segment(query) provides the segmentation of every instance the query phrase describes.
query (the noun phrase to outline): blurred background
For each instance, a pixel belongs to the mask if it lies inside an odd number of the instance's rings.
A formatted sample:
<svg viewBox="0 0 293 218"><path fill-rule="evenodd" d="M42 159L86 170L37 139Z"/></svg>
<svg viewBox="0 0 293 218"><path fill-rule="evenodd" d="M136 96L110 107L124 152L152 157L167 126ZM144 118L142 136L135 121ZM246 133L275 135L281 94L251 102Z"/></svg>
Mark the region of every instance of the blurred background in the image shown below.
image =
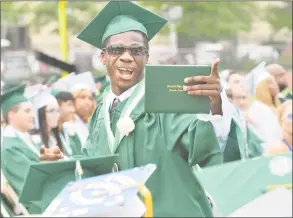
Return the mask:
<svg viewBox="0 0 293 218"><path fill-rule="evenodd" d="M262 61L266 61L267 64L278 63L287 69L292 69L292 2L279 1L205 2L159 2L146 1L138 3L154 11L170 21L160 33L151 41L150 64L209 64L217 57L221 58L220 70L231 69L240 72L247 72ZM65 70L79 72L91 71L94 76L99 76L103 74L99 69L99 50L78 40L76 36L91 19L92 19L107 2L82 1L68 2L61 7L59 1L49 2L42 1L36 2L22 2L1 2L1 79L11 83L17 83L22 80L26 80L30 83L39 83L47 79L52 75L60 75ZM58 62L58 60L64 61L67 65Z"/></svg>

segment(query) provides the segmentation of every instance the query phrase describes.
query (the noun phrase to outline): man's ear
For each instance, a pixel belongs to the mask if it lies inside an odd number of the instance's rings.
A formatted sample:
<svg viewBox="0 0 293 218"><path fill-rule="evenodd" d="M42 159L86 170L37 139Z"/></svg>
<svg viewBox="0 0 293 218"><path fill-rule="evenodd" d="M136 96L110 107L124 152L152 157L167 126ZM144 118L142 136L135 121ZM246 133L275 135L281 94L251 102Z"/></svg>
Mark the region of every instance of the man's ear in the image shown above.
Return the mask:
<svg viewBox="0 0 293 218"><path fill-rule="evenodd" d="M105 53L103 50L100 55L100 60L103 65L107 64L106 63L105 58Z"/></svg>

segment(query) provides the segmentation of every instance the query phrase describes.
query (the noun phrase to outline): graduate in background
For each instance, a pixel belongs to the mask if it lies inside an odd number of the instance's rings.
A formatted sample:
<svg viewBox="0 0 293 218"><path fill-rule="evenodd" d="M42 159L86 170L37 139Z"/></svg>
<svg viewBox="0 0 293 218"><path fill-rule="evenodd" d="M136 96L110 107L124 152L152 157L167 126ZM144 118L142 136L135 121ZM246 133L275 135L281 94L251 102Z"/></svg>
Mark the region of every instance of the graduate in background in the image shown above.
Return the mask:
<svg viewBox="0 0 293 218"><path fill-rule="evenodd" d="M279 100L278 99L278 95L280 92L279 87L274 77L270 76L266 76L263 80L258 83L256 88L255 95L255 99L262 103L266 105L275 113L276 113L277 108L280 104Z"/></svg>
<svg viewBox="0 0 293 218"><path fill-rule="evenodd" d="M286 101L287 100L292 100L293 95L292 94L292 70L290 70L286 72L286 78L287 84L287 88L286 88L282 91L279 93L278 97L280 102L282 103Z"/></svg>
<svg viewBox="0 0 293 218"><path fill-rule="evenodd" d="M239 73L239 72L232 71L232 73L231 71L227 77L227 88L228 88L233 91L233 90L238 88L238 87L243 85L244 79L245 78L243 73Z"/></svg>
<svg viewBox="0 0 293 218"><path fill-rule="evenodd" d="M32 140L31 136L28 132L34 128L34 116L32 104L24 95L25 85L24 84L5 91L1 96L1 107L4 118L8 124L2 134L3 138L1 146L1 172L15 193L18 198L21 192L29 169L32 164L40 163L40 153L38 149L38 145ZM40 207L36 202L24 205L29 213L40 213ZM60 154L60 150L56 151L53 149L44 152L50 160L50 154L54 154L54 157L58 156L58 159L62 159L62 155Z"/></svg>
<svg viewBox="0 0 293 218"><path fill-rule="evenodd" d="M211 75L187 78L185 91L192 95L201 95L209 97L211 101L211 114L203 120L199 119L197 115L187 114L144 114L144 97L140 95L144 82L144 68L148 61L149 42L166 23L165 19L131 2L117 2L111 1L86 27L79 35L78 38L103 50L101 57L102 62L106 65L111 82L111 89L105 96L102 104L97 106L90 123L90 133L84 149L85 154L89 156L101 156L107 154L119 154L117 166L122 170L131 168L149 163L157 164L157 169L147 184L153 196L154 208L154 217L163 216L184 216L213 217L212 212L206 193L190 168L197 164L201 167L222 163L224 159L220 149L225 146L230 129L232 115L230 111L226 111L225 106L229 105L225 92L221 95L221 86L217 68L218 61L213 62ZM208 83L200 86L189 86L194 80ZM230 141L236 148L240 139L236 138ZM123 113L130 114L130 116L121 118ZM42 155L42 159L46 160L46 155ZM123 137L120 142L118 134ZM118 141L114 140L115 135Z"/></svg>
<svg viewBox="0 0 293 218"><path fill-rule="evenodd" d="M283 153L292 152L292 100L288 100L279 106L277 111L278 115L279 122L281 126L281 136L279 140L271 141L273 142L268 143L267 150L265 151L265 155L269 156Z"/></svg>
<svg viewBox="0 0 293 218"><path fill-rule="evenodd" d="M274 78L277 84L280 91L281 92L285 91L288 87L288 83L286 79L286 71L281 65L277 64L271 64L266 67L266 71L271 74Z"/></svg>
<svg viewBox="0 0 293 218"><path fill-rule="evenodd" d="M75 128L78 135L83 146L88 136L88 124L96 106L95 101L95 95L96 89L94 79L91 74L90 72L85 72L69 78L67 83L71 84L71 91L73 95L76 115L75 116Z"/></svg>
<svg viewBox="0 0 293 218"><path fill-rule="evenodd" d="M62 143L67 149L68 151L64 154L68 156L81 155L82 153L81 149L82 147L81 142L79 136L78 136L74 127L75 115L74 98L72 94L72 93L64 91L56 91L56 89L53 95L56 97L60 108L60 115L58 127L59 129L60 138L62 142Z"/></svg>
<svg viewBox="0 0 293 218"><path fill-rule="evenodd" d="M22 188L25 177L31 164L39 162L39 152L32 140L28 132L29 131L34 128L34 116L31 102L23 96L25 85L21 85L8 91L1 95L1 108L5 119L8 125L3 132L3 139L1 147L1 166L4 176L15 191L19 195Z"/></svg>
<svg viewBox="0 0 293 218"><path fill-rule="evenodd" d="M51 89L47 89L40 92L32 98L33 106L35 114L35 128L39 131L39 135L40 139L38 143L39 150L42 146L46 148L54 148L55 146L59 147L60 151L67 157L80 154L81 150L81 147L79 139L76 133L72 131L73 127L72 126L70 130L70 125L64 125L66 117L64 117L64 112L62 119L62 125L60 125L60 109L59 104L57 100L51 93ZM64 104L63 109L64 111Z"/></svg>
<svg viewBox="0 0 293 218"><path fill-rule="evenodd" d="M31 102L32 100L35 116L35 129L38 130L40 138L39 145L39 149L43 144L47 148L51 148L54 146L58 146L62 152L66 151L62 144L59 134L58 128L58 124L60 116L60 111L58 103L55 97L51 95L48 89L40 91L37 95L32 97Z"/></svg>
<svg viewBox="0 0 293 218"><path fill-rule="evenodd" d="M244 116L249 127L265 142L274 141L280 138L280 128L277 116L268 106L262 103L257 100L253 100L248 87L243 86L236 88L232 91L232 102L237 106L240 111Z"/></svg>

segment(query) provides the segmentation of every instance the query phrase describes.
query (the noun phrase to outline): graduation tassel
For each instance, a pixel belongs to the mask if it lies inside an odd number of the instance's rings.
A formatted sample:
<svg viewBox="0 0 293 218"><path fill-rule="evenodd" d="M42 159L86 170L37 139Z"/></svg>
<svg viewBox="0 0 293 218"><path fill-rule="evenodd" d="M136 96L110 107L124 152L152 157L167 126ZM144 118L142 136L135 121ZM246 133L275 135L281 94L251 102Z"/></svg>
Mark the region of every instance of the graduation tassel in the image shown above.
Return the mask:
<svg viewBox="0 0 293 218"><path fill-rule="evenodd" d="M78 159L76 162L75 174L76 180L81 180L82 178L83 171L81 165L80 161Z"/></svg>
<svg viewBox="0 0 293 218"><path fill-rule="evenodd" d="M291 189L292 191L292 184L280 184L276 185L271 185L267 186L267 189L270 190L278 188L282 188Z"/></svg>

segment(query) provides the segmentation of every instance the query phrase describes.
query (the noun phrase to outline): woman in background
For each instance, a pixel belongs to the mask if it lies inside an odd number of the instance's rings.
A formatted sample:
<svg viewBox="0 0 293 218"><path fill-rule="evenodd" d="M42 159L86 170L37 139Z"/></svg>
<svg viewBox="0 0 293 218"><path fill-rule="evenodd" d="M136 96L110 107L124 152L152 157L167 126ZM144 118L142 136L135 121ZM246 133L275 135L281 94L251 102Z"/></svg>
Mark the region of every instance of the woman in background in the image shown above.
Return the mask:
<svg viewBox="0 0 293 218"><path fill-rule="evenodd" d="M276 113L277 107L279 106L280 102L278 101L278 97L277 97L280 91L277 83L273 77L271 76L269 76L258 84L256 90L255 95L255 99L264 104L270 107L273 112Z"/></svg>
<svg viewBox="0 0 293 218"><path fill-rule="evenodd" d="M52 85L52 91L54 92L59 90L66 91L61 94L57 96L57 93L54 94L57 98L61 107L61 119L64 120L59 122L67 121L71 120L74 124L73 126L75 131L79 138L82 146L84 144L89 134L88 129L88 123L95 109L96 104L95 101L95 97L96 87L94 79L91 72L85 72L77 75L70 75L61 79L56 83ZM75 112L73 117L67 118L63 116L72 116L72 110L71 103L72 105L71 97L64 93L66 92L70 92L74 99L73 103ZM63 106L61 106L60 102L64 102L62 104ZM66 112L67 109L71 110L71 112L68 111ZM64 106L64 111L62 108ZM65 123L68 124L68 122Z"/></svg>
<svg viewBox="0 0 293 218"><path fill-rule="evenodd" d="M88 130L88 123L94 111L96 106L93 93L88 89L84 88L80 88L82 89L77 89L72 92L74 98L75 112L76 112L75 119L75 123L76 129L82 144L84 144L87 138L89 133Z"/></svg>
<svg viewBox="0 0 293 218"><path fill-rule="evenodd" d="M280 129L278 119L276 113L273 112L270 107L257 100L253 100L253 96L251 96L249 89L245 86L240 86L232 91L232 103L237 106L240 111L243 115L249 127L265 142L275 141L280 138Z"/></svg>
<svg viewBox="0 0 293 218"><path fill-rule="evenodd" d="M66 155L69 156L77 155L81 155L81 142L76 132L77 132L74 127L75 115L74 97L73 96L70 92L62 91L55 93L55 96L58 102L60 109L60 115L58 127L59 129L59 135L63 145L66 149L67 150Z"/></svg>
<svg viewBox="0 0 293 218"><path fill-rule="evenodd" d="M71 89L71 93L72 93L74 98L75 112L76 113L75 118L75 129L83 146L86 141L89 133L88 130L88 124L91 117L94 111L96 106L95 95L96 91L96 87L94 79L91 72L85 72L70 78Z"/></svg>
<svg viewBox="0 0 293 218"><path fill-rule="evenodd" d="M33 105L35 113L35 129L37 129L39 133L40 139L39 145L44 145L46 148L50 148L54 146L58 146L62 152L65 152L59 133L58 126L60 115L60 109L57 101L55 97L51 95L48 91L43 91L37 95L33 97Z"/></svg>

